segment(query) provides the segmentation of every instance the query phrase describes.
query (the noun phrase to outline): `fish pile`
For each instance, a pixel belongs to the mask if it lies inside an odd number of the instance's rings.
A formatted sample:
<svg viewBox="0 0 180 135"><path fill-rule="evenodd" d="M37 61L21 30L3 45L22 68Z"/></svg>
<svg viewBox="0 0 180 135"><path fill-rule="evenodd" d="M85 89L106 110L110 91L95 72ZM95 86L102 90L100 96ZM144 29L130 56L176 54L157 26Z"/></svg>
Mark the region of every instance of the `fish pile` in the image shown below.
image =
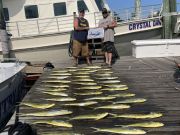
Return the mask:
<svg viewBox="0 0 180 135"><path fill-rule="evenodd" d="M39 127L47 130L50 126L52 131L48 131L40 130L40 134L44 135L57 134L61 134L64 132L67 134L86 134L86 132L90 132L100 134L100 133L111 134L128 134L133 135L138 134L138 135L147 133L148 128L158 128L164 126L164 123L159 122L155 120L163 116L163 114L159 112L141 112L127 113L132 107L140 105L146 103L147 99L138 97L135 93L129 92L129 87L121 82L117 76L113 73L112 69L99 67L100 66L89 66L85 67L69 67L62 69L55 69L48 73L45 73L37 82L34 87L26 96L24 100L20 104L20 112L19 114L20 118L25 119L25 122L32 124L35 127ZM88 123L86 121L94 123L95 122L102 123L101 126L96 127L96 124L91 125L86 127L88 131L74 131L74 129L78 129L74 123L80 122L82 127ZM108 121L110 127L103 127L105 121ZM114 120L119 121L128 121L124 123L120 122L114 122Z"/></svg>

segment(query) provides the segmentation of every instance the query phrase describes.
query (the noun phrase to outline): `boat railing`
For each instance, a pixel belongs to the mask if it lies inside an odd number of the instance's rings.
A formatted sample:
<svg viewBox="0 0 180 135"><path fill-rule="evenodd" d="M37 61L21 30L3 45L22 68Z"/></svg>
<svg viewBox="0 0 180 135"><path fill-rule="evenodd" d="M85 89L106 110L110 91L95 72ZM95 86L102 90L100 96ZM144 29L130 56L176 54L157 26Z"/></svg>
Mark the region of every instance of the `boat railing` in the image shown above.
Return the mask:
<svg viewBox="0 0 180 135"><path fill-rule="evenodd" d="M157 17L161 15L162 7L162 5L160 4L156 5L143 6L139 9L136 9L139 11L135 12L135 8L134 7L130 8L128 8L120 10L117 11L112 13L115 19L118 23L122 23L129 22L137 20L143 20L145 19Z"/></svg>
<svg viewBox="0 0 180 135"><path fill-rule="evenodd" d="M12 34L12 38L17 38L33 36L42 35L59 33L66 32L73 30L73 20L74 16L72 15L64 15L66 16L61 16L49 18L35 19L31 19L23 21L8 21L7 24L7 31ZM112 14L117 22L120 24L128 23L134 21L140 20L158 18L156 17L160 16L160 13L162 6L159 4L157 5L144 6L140 8L139 15L135 14L135 10L134 8L130 8L121 10L119 10L116 12L112 12ZM88 19L90 26L91 27L97 27L100 19L102 19L102 13L100 12L96 12L92 13L86 13L86 16L84 16Z"/></svg>

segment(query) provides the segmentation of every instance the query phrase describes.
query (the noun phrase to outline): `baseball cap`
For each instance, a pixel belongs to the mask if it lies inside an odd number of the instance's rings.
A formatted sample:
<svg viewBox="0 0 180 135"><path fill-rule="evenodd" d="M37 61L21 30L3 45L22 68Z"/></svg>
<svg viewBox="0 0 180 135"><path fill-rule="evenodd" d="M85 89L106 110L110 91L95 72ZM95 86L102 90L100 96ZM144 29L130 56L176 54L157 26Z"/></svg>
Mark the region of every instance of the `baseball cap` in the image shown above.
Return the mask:
<svg viewBox="0 0 180 135"><path fill-rule="evenodd" d="M79 9L80 14L81 13L84 13L86 11L83 9Z"/></svg>

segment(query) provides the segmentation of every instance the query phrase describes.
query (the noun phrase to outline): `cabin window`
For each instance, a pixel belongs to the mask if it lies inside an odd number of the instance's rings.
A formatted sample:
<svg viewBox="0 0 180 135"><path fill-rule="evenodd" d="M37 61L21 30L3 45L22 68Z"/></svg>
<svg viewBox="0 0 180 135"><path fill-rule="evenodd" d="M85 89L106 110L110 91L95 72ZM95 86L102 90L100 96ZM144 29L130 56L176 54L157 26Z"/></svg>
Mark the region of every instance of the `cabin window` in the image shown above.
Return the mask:
<svg viewBox="0 0 180 135"><path fill-rule="evenodd" d="M5 21L9 21L9 13L8 8L3 8L4 17Z"/></svg>
<svg viewBox="0 0 180 135"><path fill-rule="evenodd" d="M83 1L85 0L79 0L78 2L77 0L78 10L78 11L82 9L86 10L84 11L89 11L85 2Z"/></svg>
<svg viewBox="0 0 180 135"><path fill-rule="evenodd" d="M62 3L55 3L53 4L54 8L54 14L55 16L66 15L67 14L66 3L64 2L60 2Z"/></svg>
<svg viewBox="0 0 180 135"><path fill-rule="evenodd" d="M101 10L105 7L104 4L103 0L95 0L96 3L99 10L99 11L103 11Z"/></svg>
<svg viewBox="0 0 180 135"><path fill-rule="evenodd" d="M26 19L38 18L39 16L38 12L38 8L37 5L32 5L30 6L25 6L25 13Z"/></svg>

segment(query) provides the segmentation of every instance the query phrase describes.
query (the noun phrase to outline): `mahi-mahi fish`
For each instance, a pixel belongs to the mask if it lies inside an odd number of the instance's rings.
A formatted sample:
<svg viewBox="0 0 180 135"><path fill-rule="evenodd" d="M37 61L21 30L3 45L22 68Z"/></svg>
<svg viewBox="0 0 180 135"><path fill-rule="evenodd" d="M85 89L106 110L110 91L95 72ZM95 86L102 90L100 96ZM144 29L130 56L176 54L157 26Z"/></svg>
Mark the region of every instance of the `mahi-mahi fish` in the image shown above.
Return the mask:
<svg viewBox="0 0 180 135"><path fill-rule="evenodd" d="M161 113L151 112L147 114L123 114L119 115L115 114L110 114L117 118L121 118L136 119L152 119L161 117L164 115Z"/></svg>
<svg viewBox="0 0 180 135"><path fill-rule="evenodd" d="M93 81L95 80L86 78L84 79L75 79L72 81L79 82L95 82Z"/></svg>
<svg viewBox="0 0 180 135"><path fill-rule="evenodd" d="M128 103L142 103L148 101L146 99L142 98L134 98L130 99L126 99L121 101L114 102L114 104L125 103L125 104Z"/></svg>
<svg viewBox="0 0 180 135"><path fill-rule="evenodd" d="M66 80L45 80L41 82L45 83L70 83L72 81Z"/></svg>
<svg viewBox="0 0 180 135"><path fill-rule="evenodd" d="M77 103L75 103L63 104L66 106L88 106L92 105L97 104L97 102L91 101L87 102Z"/></svg>
<svg viewBox="0 0 180 135"><path fill-rule="evenodd" d="M128 87L115 87L113 88L106 88L100 89L103 91L123 91L128 90Z"/></svg>
<svg viewBox="0 0 180 135"><path fill-rule="evenodd" d="M99 77L95 79L99 80L111 80L118 79L118 77Z"/></svg>
<svg viewBox="0 0 180 135"><path fill-rule="evenodd" d="M47 79L65 79L70 77L68 76L51 76L47 77Z"/></svg>
<svg viewBox="0 0 180 135"><path fill-rule="evenodd" d="M73 74L67 73L52 73L49 75L54 76L71 76Z"/></svg>
<svg viewBox="0 0 180 135"><path fill-rule="evenodd" d="M46 124L55 126L60 127L64 127L69 128L73 127L72 124L69 123L69 122L54 120L41 120L33 122L33 124Z"/></svg>
<svg viewBox="0 0 180 135"><path fill-rule="evenodd" d="M101 69L101 67L99 66L88 66L83 68L94 69Z"/></svg>
<svg viewBox="0 0 180 135"><path fill-rule="evenodd" d="M50 104L36 103L31 103L23 102L19 105L23 105L28 106L34 108L43 109L47 109L53 107L55 104L54 103Z"/></svg>
<svg viewBox="0 0 180 135"><path fill-rule="evenodd" d="M103 93L104 92L98 91L94 91L96 92L91 91L93 92L80 93L74 93L75 95L86 96L95 95L99 95Z"/></svg>
<svg viewBox="0 0 180 135"><path fill-rule="evenodd" d="M84 90L97 90L102 88L102 86L86 86L88 87L85 86L84 87L80 87L75 89Z"/></svg>
<svg viewBox="0 0 180 135"><path fill-rule="evenodd" d="M68 95L68 94L60 92L42 92L42 93L55 96L60 96L67 97Z"/></svg>
<svg viewBox="0 0 180 135"><path fill-rule="evenodd" d="M58 116L72 114L72 112L67 110L52 110L50 111L37 112L31 113L23 113L18 115L23 116L28 116L43 117L49 117Z"/></svg>
<svg viewBox="0 0 180 135"><path fill-rule="evenodd" d="M84 99L88 101L89 100L111 100L116 98L117 97L109 96L100 96L102 97L98 96L100 97L95 97Z"/></svg>
<svg viewBox="0 0 180 135"><path fill-rule="evenodd" d="M102 132L114 133L118 134L133 135L147 134L146 133L144 130L139 129L125 128L92 128L95 129L97 130L95 131Z"/></svg>
<svg viewBox="0 0 180 135"><path fill-rule="evenodd" d="M86 86L96 86L98 84L94 82L73 82L73 84L83 85Z"/></svg>
<svg viewBox="0 0 180 135"><path fill-rule="evenodd" d="M103 85L111 88L118 88L127 87L127 85L117 84L110 84L106 85Z"/></svg>
<svg viewBox="0 0 180 135"><path fill-rule="evenodd" d="M69 88L69 85L43 85L44 87L51 88Z"/></svg>
<svg viewBox="0 0 180 135"><path fill-rule="evenodd" d="M151 121L152 122L147 122L137 123L124 125L120 125L118 126L127 127L137 127L150 128L155 128L164 126L164 124L159 122L155 122Z"/></svg>
<svg viewBox="0 0 180 135"><path fill-rule="evenodd" d="M118 109L116 110L121 109L127 109L131 107L129 105L121 104L114 104L116 105L113 104L111 105L107 105L94 108L97 109Z"/></svg>
<svg viewBox="0 0 180 135"><path fill-rule="evenodd" d="M105 84L109 84L120 83L120 81L118 80L110 80L106 81L101 81L101 83Z"/></svg>
<svg viewBox="0 0 180 135"><path fill-rule="evenodd" d="M124 97L122 98L127 97L134 97L136 95L132 93L119 93L117 94L113 94L110 96L117 97Z"/></svg>
<svg viewBox="0 0 180 135"><path fill-rule="evenodd" d="M43 100L52 101L63 102L72 101L76 101L76 98L65 97L63 98L51 98L45 99Z"/></svg>
<svg viewBox="0 0 180 135"><path fill-rule="evenodd" d="M109 113L105 112L105 113L94 114L84 115L77 116L71 119L74 120L81 120L88 119L99 120L105 118L107 116L108 116Z"/></svg>

